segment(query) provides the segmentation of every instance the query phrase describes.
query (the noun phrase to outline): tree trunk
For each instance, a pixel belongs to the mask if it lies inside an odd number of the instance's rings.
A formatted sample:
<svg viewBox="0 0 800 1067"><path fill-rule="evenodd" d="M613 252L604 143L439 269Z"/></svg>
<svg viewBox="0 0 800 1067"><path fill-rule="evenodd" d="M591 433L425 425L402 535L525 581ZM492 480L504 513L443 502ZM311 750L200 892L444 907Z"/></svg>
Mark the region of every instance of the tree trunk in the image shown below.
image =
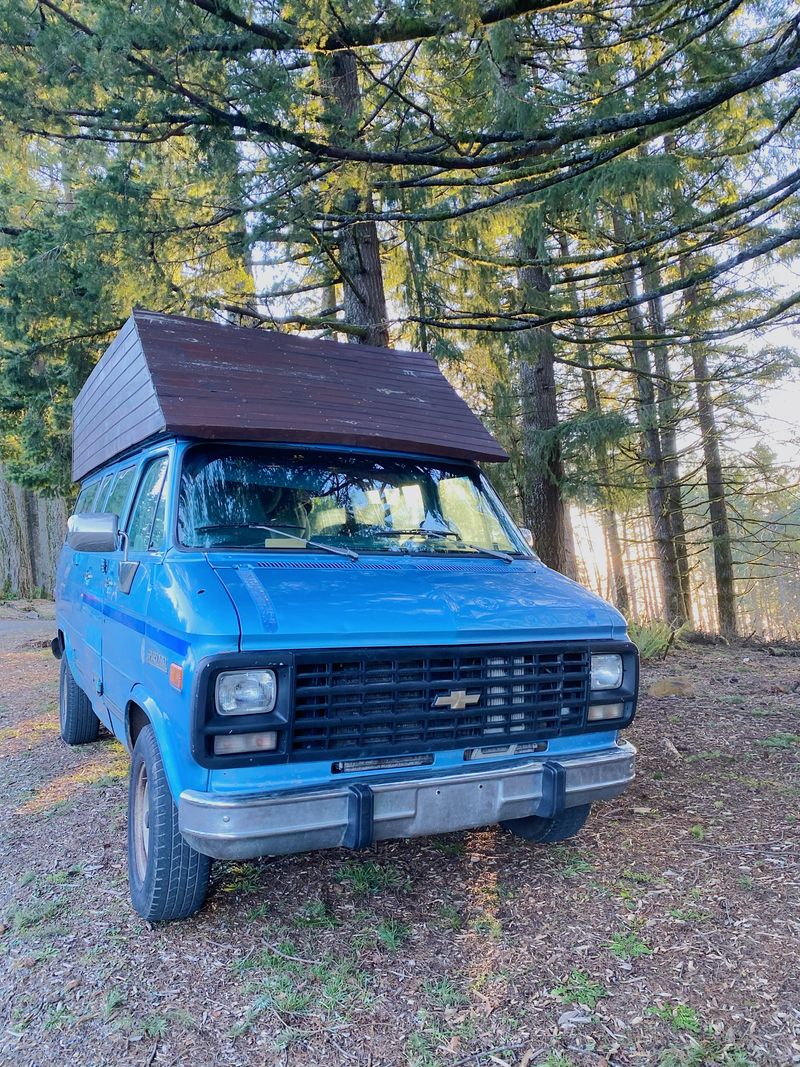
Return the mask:
<svg viewBox="0 0 800 1067"><path fill-rule="evenodd" d="M663 461L649 351L647 346L645 326L639 305L631 303L625 309L632 337L631 344L639 421L642 437L644 463L648 485L647 495L664 596L664 608L670 623L681 624L687 620L665 489L667 480ZM622 268L623 285L627 298L632 301L638 294L634 268L627 257ZM618 211L613 211L612 216L615 238L621 246L627 242L624 223Z"/></svg>
<svg viewBox="0 0 800 1067"><path fill-rule="evenodd" d="M519 379L522 416L522 439L524 462L522 505L524 522L531 529L535 549L546 565L564 573L569 571L565 507L561 489L564 474L558 432L557 398L554 367L554 340L550 327L527 329L519 335ZM539 265L520 268L519 281L524 304L541 312L549 307L550 277ZM538 238L523 242L521 250L524 259L540 257L544 248L543 236L540 231Z"/></svg>
<svg viewBox="0 0 800 1067"><path fill-rule="evenodd" d="M714 565L718 621L721 635L728 637L735 636L737 632L736 603L732 548L719 436L710 386L710 377L706 351L701 341L691 341L690 347L695 383L698 419L701 432L706 474ZM688 290L687 302L691 311L697 304L697 292L693 287Z"/></svg>
<svg viewBox="0 0 800 1067"><path fill-rule="evenodd" d="M338 234L339 267L343 285L344 321L350 325L363 328L357 333L348 333L349 342L388 347L389 343L386 305L377 225L373 220L344 223ZM326 123L337 126L340 138L342 126L356 138L361 112L361 97L355 53L343 50L319 59L322 90L326 100ZM371 192L364 193L351 187L345 193L340 204L341 213L353 217L362 212L373 212L374 206Z"/></svg>
<svg viewBox="0 0 800 1067"><path fill-rule="evenodd" d="M613 602L620 611L627 616L630 612L630 594L624 566L624 560L615 510L609 496L610 474L608 450L604 441L598 441L593 448L599 485L600 517L607 548L608 569L611 581ZM602 415L601 405L586 346L578 343L576 354L577 361L582 364L581 376L587 412L598 419ZM579 310L578 294L571 282L571 272L565 272L565 277L570 283L570 306L574 313ZM569 244L566 233L558 235L562 258L567 259L569 255ZM580 320L576 318L575 323L576 338L580 341L583 334Z"/></svg>
<svg viewBox="0 0 800 1067"><path fill-rule="evenodd" d="M665 479L664 493L684 605L684 614L687 621L692 619L692 603L689 560L681 490L681 479L677 447L675 387L671 374L668 346L664 339L666 328L662 297L656 296L647 301L651 330L656 339L652 342L655 370L658 377L656 385L658 421ZM660 272L650 261L642 264L642 272L646 290L652 293L657 291L661 284Z"/></svg>
<svg viewBox="0 0 800 1067"><path fill-rule="evenodd" d="M17 596L30 597L39 592L49 597L53 594L57 559L62 545L66 526L67 509L64 501L57 498L44 498L9 482L4 478L0 466L0 596Z"/></svg>

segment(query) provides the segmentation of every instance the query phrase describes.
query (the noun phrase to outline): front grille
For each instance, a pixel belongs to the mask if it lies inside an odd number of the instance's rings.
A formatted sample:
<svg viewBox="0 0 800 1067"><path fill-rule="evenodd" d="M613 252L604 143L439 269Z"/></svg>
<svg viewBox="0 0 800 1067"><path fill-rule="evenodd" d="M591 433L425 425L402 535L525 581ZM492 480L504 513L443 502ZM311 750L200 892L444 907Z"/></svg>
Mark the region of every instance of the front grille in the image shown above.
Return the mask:
<svg viewBox="0 0 800 1067"><path fill-rule="evenodd" d="M551 738L584 725L589 694L590 656L587 649L558 649L522 646L511 648L411 650L378 650L367 652L298 653L295 666L295 702L291 749L296 756L393 751L426 751L482 742L493 745ZM438 698L451 696L456 705L466 699L467 707L434 707Z"/></svg>

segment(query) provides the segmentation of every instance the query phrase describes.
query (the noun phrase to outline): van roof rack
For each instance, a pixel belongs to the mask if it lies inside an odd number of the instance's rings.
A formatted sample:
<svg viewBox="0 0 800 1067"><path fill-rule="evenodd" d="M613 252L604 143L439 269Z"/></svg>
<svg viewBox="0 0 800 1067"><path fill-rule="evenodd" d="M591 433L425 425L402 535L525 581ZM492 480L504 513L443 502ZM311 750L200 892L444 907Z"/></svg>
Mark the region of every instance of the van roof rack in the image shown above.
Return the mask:
<svg viewBox="0 0 800 1067"><path fill-rule="evenodd" d="M73 410L73 478L78 481L123 452L155 435L166 433L211 440L254 440L278 443L327 444L484 461L507 461L508 455L468 407L428 354L320 339L309 336L242 327L136 309L96 365L76 399Z"/></svg>

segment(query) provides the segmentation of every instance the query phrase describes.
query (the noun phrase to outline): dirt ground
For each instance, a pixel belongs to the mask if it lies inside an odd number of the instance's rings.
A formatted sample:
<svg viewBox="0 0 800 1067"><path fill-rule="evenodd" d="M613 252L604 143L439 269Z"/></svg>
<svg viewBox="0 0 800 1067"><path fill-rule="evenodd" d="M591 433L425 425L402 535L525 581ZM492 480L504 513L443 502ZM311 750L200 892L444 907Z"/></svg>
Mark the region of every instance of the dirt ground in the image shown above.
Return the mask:
<svg viewBox="0 0 800 1067"><path fill-rule="evenodd" d="M800 979L798 975L800 859L800 659L754 651L707 648L680 651L644 672L644 691L659 680L681 678L694 695L644 698L631 738L640 748L638 780L628 795L598 806L574 844L531 846L495 829L387 844L367 853L334 852L215 867L209 905L193 920L156 928L135 916L128 902L125 862L127 756L113 740L69 750L57 739L57 665L41 644L46 625L37 629L7 630L0 654L0 1061L4 1065L338 1065L580 1067L788 1064L800 1062Z"/></svg>

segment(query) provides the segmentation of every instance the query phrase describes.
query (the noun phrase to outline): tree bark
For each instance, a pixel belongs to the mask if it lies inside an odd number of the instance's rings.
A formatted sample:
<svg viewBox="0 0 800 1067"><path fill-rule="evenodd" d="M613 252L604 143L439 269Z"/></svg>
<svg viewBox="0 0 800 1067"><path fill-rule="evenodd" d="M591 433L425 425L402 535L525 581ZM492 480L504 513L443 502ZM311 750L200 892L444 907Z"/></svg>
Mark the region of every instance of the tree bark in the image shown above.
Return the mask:
<svg viewBox="0 0 800 1067"><path fill-rule="evenodd" d="M4 477L0 466L0 596L15 596L30 597L39 592L50 597L54 590L56 564L65 533L67 512L66 502L57 498L44 498L9 482Z"/></svg>
<svg viewBox="0 0 800 1067"><path fill-rule="evenodd" d="M598 441L593 448L599 485L600 519L606 541L608 566L611 581L613 602L624 615L629 615L631 606L629 588L625 573L624 560L616 513L609 496L610 470L607 447L604 441ZM587 345L577 344L576 360L582 364L581 376L587 412L598 419L602 416L602 409L590 360ZM561 255L566 259L569 254L569 244L566 234L562 233L559 237ZM578 293L570 283L570 303L574 311L579 310ZM579 341L583 333L580 320L576 319L576 336ZM565 272L565 278L570 279L570 272Z"/></svg>
<svg viewBox="0 0 800 1067"><path fill-rule="evenodd" d="M564 573L569 573L568 531L562 489L564 471L558 432L558 419L554 356L555 348L552 329L545 327L524 331L519 338L519 376L524 464L522 507L524 522L531 529L535 549L546 565ZM524 302L539 310L549 306L550 277L540 265L520 269L519 282ZM530 260L541 255L545 247L541 229L537 238L523 242L523 257Z"/></svg>
<svg viewBox="0 0 800 1067"><path fill-rule="evenodd" d="M677 420L675 388L671 373L668 346L664 338L666 327L663 302L659 295L648 300L648 312L652 334L656 339L651 343L657 380L656 385L657 413L665 479L664 493L684 605L684 613L687 620L692 620L692 603L690 569L681 488L681 478L678 454L676 424ZM649 261L644 261L641 269L646 292L657 292L661 283L660 271Z"/></svg>
<svg viewBox="0 0 800 1067"><path fill-rule="evenodd" d="M646 332L640 306L632 302L638 294L633 263L626 257L621 272L628 305L626 312L632 338L631 345L639 422L642 435L643 456L648 485L647 495L663 590L664 606L669 622L682 625L687 619L665 488L667 482L660 439L650 356L646 341ZM625 225L619 212L614 210L612 216L615 238L623 246L626 242Z"/></svg>
<svg viewBox="0 0 800 1067"><path fill-rule="evenodd" d="M690 346L694 377L698 420L700 426L706 474L714 565L718 621L720 632L725 637L735 636L737 632L736 602L733 557L723 468L721 458L720 439L710 387L710 376L706 351L702 342L693 341ZM697 304L697 291L692 287L687 294L687 303L691 312Z"/></svg>
<svg viewBox="0 0 800 1067"><path fill-rule="evenodd" d="M349 342L389 347L389 340L385 294L377 226L374 221L356 221L342 225L338 235L338 264L343 284L344 319L348 324L363 328L358 334L348 333ZM352 51L344 50L319 59L322 89L326 100L326 121L350 130L357 140L356 132L361 113L361 98L356 57ZM351 188L345 192L340 206L342 214L355 218L361 213L374 213L373 193Z"/></svg>

